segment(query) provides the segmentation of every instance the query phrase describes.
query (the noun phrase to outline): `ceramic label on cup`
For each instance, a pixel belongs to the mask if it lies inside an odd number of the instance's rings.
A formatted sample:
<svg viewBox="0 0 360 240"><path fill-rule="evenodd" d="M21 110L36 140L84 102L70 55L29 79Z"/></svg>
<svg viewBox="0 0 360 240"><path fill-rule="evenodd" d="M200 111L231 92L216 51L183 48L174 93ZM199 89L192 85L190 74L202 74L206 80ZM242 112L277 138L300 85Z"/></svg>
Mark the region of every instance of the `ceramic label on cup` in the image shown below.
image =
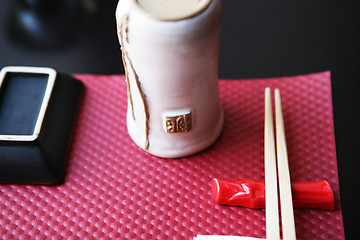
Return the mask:
<svg viewBox="0 0 360 240"><path fill-rule="evenodd" d="M116 12L118 35L121 48L126 77L128 100L127 126L130 137L138 146L154 155L169 158L183 157L200 151L212 145L220 134L223 126L223 112L218 95L218 63L221 9L221 0L186 0L182 1L170 0L120 0Z"/></svg>
<svg viewBox="0 0 360 240"><path fill-rule="evenodd" d="M163 114L164 116L165 124L165 128L168 133L172 133L189 132L192 128L192 115L190 110L186 110L182 111L168 112Z"/></svg>

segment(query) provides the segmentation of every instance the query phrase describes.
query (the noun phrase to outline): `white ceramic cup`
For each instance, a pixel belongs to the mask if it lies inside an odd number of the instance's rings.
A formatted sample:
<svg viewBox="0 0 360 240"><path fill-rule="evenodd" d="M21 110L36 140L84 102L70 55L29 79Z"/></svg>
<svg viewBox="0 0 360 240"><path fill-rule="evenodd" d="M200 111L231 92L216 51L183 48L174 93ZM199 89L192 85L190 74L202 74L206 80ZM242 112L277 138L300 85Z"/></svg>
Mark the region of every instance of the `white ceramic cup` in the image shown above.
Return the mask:
<svg viewBox="0 0 360 240"><path fill-rule="evenodd" d="M128 95L127 127L130 137L141 148L154 155L167 158L178 158L196 153L208 147L214 143L221 133L224 121L223 112L218 95L218 61L221 18L221 0L202 0L206 2L199 8L182 15L172 17L153 14L143 9L137 0L119 0L116 14L118 35L122 51L123 61L126 74Z"/></svg>

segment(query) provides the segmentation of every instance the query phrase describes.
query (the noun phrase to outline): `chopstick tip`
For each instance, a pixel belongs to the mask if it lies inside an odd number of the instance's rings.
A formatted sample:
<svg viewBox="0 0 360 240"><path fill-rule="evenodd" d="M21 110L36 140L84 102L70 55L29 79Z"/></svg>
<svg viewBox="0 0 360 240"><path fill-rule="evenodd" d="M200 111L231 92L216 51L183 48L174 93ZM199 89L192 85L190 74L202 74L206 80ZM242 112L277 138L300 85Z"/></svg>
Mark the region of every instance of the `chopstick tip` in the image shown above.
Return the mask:
<svg viewBox="0 0 360 240"><path fill-rule="evenodd" d="M279 89L275 89L274 93L275 97L276 98L280 98L280 90Z"/></svg>
<svg viewBox="0 0 360 240"><path fill-rule="evenodd" d="M271 94L271 90L270 87L266 87L265 90L265 95L270 95Z"/></svg>

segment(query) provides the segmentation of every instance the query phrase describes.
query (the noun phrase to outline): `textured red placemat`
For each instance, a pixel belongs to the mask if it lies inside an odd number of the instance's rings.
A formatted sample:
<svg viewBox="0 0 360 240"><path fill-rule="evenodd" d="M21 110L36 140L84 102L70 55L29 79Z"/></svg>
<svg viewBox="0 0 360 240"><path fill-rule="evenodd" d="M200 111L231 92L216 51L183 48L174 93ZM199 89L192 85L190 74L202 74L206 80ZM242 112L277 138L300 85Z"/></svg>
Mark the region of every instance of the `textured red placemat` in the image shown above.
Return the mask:
<svg viewBox="0 0 360 240"><path fill-rule="evenodd" d="M221 101L225 112L225 126L221 137L212 147L194 156L174 160L164 159L152 156L142 151L132 142L127 134L125 116L127 104L126 89L123 76L75 75L85 83L86 89L83 104L78 117L65 183L59 186L0 185L0 238L5 239L177 239L189 239L198 234L242 235L258 237L265 237L265 210L255 210L238 207L216 205L210 191L210 180L215 177L230 179L251 178L257 180L264 180L263 159L263 102L264 88L268 86L281 90L290 166L292 180L301 181L327 179L335 192L337 207L335 211L326 211L310 209L295 209L296 227L298 239L344 239L342 216L339 202L339 190L335 149L331 93L330 72L300 76L268 79L233 81L221 80L219 84Z"/></svg>

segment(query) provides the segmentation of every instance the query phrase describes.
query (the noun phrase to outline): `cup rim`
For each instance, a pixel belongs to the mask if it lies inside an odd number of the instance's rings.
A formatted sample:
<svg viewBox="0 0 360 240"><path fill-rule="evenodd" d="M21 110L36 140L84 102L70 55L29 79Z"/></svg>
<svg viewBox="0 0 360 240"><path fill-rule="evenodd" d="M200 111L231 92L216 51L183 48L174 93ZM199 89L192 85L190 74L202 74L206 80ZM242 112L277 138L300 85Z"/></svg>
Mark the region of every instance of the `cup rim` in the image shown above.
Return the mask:
<svg viewBox="0 0 360 240"><path fill-rule="evenodd" d="M139 0L130 0L130 3L139 11L143 14L151 18L162 21L178 21L188 19L198 15L205 11L210 5L214 0L206 0L202 6L194 11L190 12L187 14L185 14L182 16L169 17L157 15L145 10L144 7L143 9L138 1Z"/></svg>

